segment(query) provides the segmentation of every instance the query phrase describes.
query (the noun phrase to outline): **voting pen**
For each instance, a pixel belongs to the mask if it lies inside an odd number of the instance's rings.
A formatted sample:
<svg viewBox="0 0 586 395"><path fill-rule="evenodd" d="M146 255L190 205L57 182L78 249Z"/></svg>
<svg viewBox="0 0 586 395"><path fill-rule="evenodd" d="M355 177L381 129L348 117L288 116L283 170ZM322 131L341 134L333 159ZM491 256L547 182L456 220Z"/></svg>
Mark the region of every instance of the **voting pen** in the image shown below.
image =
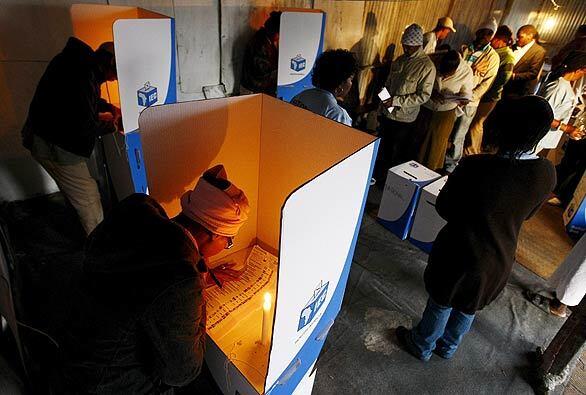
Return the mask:
<svg viewBox="0 0 586 395"><path fill-rule="evenodd" d="M209 273L213 281L221 288L222 288L222 284L213 272L212 270L208 270Z"/></svg>

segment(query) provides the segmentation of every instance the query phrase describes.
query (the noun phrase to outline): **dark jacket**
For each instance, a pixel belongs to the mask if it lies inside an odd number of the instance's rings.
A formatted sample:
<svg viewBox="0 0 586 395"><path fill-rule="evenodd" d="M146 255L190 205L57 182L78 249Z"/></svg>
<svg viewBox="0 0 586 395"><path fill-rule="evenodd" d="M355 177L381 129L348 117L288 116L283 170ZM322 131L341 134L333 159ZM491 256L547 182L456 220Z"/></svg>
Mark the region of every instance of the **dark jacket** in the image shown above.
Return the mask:
<svg viewBox="0 0 586 395"><path fill-rule="evenodd" d="M94 51L88 45L73 37L68 40L64 50L51 60L36 89L22 133L24 146L30 150L32 146L32 135L35 134L46 141L74 154L85 157L89 157L94 148L96 137L116 130L112 122L105 122L99 121L98 116L99 111L109 111L112 107L100 97L100 85L104 82L104 78L97 66Z"/></svg>
<svg viewBox="0 0 586 395"><path fill-rule="evenodd" d="M447 222L446 226L441 230L434 243L424 275L426 289L433 300L441 305L450 306L465 313L472 314L488 305L498 296L506 284L514 263L519 231L523 222L535 213L555 186L555 169L547 159L514 160L492 155L477 155L462 159L438 196L436 210Z"/></svg>
<svg viewBox="0 0 586 395"><path fill-rule="evenodd" d="M546 51L542 46L537 43L534 43L524 56L517 62L513 69L513 76L505 86L504 95L510 97L519 96L523 96L534 93L545 59ZM516 46L513 46L512 50L515 50Z"/></svg>
<svg viewBox="0 0 586 395"><path fill-rule="evenodd" d="M241 81L241 85L247 89L255 93L263 93L275 96L277 88L278 50L272 42L264 26L256 32L249 42L246 48L243 60L243 65Z"/></svg>
<svg viewBox="0 0 586 395"><path fill-rule="evenodd" d="M194 264L200 259L196 248L184 229L169 219L160 205L147 195L133 194L118 204L109 215L89 236L81 279L73 296L73 309L62 336L63 366L66 390L72 393L109 394L144 394L159 393L171 386L183 386L194 380L200 372L204 352L205 336L205 308L202 296L202 285Z"/></svg>

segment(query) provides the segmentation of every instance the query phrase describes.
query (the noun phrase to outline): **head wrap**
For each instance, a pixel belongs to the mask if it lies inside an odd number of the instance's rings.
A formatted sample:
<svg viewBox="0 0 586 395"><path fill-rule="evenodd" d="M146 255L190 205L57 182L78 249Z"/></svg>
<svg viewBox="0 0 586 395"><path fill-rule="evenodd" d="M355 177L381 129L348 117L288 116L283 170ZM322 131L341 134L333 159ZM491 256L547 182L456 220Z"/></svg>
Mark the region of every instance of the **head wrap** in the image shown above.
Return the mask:
<svg viewBox="0 0 586 395"><path fill-rule="evenodd" d="M408 46L423 46L423 31L422 27L416 24L412 24L407 27L403 33L401 40L401 43Z"/></svg>
<svg viewBox="0 0 586 395"><path fill-rule="evenodd" d="M218 165L205 172L203 176L199 179L194 189L184 193L181 200L182 213L194 221L200 224L212 233L223 236L231 237L235 236L248 217L250 209L249 204L244 192L228 181L226 172L223 165ZM225 188L220 189L217 185L225 184Z"/></svg>
<svg viewBox="0 0 586 395"><path fill-rule="evenodd" d="M479 26L477 30L487 29L492 31L492 36L493 38L498 28L498 25L495 18L494 17L490 17L483 23Z"/></svg>

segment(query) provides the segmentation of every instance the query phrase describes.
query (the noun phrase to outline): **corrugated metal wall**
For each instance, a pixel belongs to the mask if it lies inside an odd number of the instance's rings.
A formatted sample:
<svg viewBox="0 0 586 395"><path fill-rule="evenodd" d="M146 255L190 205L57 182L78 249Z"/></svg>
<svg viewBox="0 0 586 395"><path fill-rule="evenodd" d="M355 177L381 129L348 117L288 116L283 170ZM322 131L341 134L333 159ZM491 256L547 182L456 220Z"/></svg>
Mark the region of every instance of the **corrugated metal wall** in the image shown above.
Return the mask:
<svg viewBox="0 0 586 395"><path fill-rule="evenodd" d="M536 25L540 33L542 40L554 51L573 39L575 33L576 27L582 24L586 24L586 0L555 0L561 7L556 11L553 4L550 0L546 0L536 19Z"/></svg>

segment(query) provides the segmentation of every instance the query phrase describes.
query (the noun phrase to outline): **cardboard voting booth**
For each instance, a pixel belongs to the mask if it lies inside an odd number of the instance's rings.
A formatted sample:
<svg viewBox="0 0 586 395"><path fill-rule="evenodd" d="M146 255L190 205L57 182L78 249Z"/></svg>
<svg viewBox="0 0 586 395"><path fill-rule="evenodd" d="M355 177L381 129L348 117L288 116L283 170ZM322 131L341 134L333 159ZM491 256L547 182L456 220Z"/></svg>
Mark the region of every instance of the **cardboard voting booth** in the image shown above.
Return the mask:
<svg viewBox="0 0 586 395"><path fill-rule="evenodd" d="M323 50L326 14L319 10L292 10L282 12L280 24L278 70L277 97L288 102L301 91L313 87L311 80L312 70L316 60Z"/></svg>
<svg viewBox="0 0 586 395"><path fill-rule="evenodd" d="M266 95L251 95L150 107L141 114L139 121L150 194L162 204L170 217L180 212L180 197L187 190L192 189L203 171L217 164L224 164L230 179L247 194L251 209L249 218L234 241L234 246L213 259L211 267L227 264L245 268L243 276L237 280L206 289L208 342L206 360L218 385L227 394L277 394L310 393L315 374L312 370L327 334L340 308L358 233L378 144L376 138Z"/></svg>
<svg viewBox="0 0 586 395"><path fill-rule="evenodd" d="M409 236L410 242L425 252L429 254L439 231L444 227L447 222L437 213L435 204L439 194L446 182L448 177L444 176L433 182L423 188L419 197L416 208L412 226Z"/></svg>
<svg viewBox="0 0 586 395"><path fill-rule="evenodd" d="M408 236L413 220L416 205L422 188L440 177L439 174L414 161L409 161L389 169L378 213L378 219L381 224L404 240Z"/></svg>
<svg viewBox="0 0 586 395"><path fill-rule="evenodd" d="M575 191L572 199L563 214L563 219L568 233L577 236L579 236L586 232L586 171L582 176L582 177Z"/></svg>
<svg viewBox="0 0 586 395"><path fill-rule="evenodd" d="M121 109L124 135L116 134L102 137L108 171L119 200L132 193L146 191L146 179L140 146L140 139L138 133L138 117L141 111L153 105L175 103L176 99L176 79L175 30L174 19L160 14L139 8L90 4L76 4L71 7L71 16L74 36L96 49L102 42L113 41L115 46L118 81L104 83L102 90L102 97Z"/></svg>

